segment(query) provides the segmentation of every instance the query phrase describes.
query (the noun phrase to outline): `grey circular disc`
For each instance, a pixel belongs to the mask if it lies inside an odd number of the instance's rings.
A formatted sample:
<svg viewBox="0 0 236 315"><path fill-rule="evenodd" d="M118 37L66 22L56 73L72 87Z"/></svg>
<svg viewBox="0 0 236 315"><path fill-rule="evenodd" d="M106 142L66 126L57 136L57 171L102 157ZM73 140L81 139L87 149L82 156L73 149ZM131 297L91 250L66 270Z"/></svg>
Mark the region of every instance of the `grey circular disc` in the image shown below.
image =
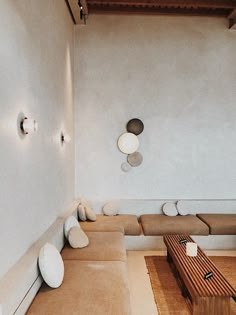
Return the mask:
<svg viewBox="0 0 236 315"><path fill-rule="evenodd" d="M131 169L130 163L129 165L127 162L123 162L121 165L121 168L123 172L129 172Z"/></svg>
<svg viewBox="0 0 236 315"><path fill-rule="evenodd" d="M136 167L142 164L143 160L143 157L140 152L135 152L133 153L128 155L127 159L129 164L133 167Z"/></svg>

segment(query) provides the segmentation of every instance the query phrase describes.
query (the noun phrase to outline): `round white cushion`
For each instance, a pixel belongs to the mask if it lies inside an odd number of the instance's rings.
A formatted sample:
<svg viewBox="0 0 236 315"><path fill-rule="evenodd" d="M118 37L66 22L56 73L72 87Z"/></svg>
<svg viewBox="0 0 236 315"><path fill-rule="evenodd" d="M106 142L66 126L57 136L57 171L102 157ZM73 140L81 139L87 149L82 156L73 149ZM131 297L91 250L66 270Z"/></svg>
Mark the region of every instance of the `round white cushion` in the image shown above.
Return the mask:
<svg viewBox="0 0 236 315"><path fill-rule="evenodd" d="M59 252L55 246L49 243L46 243L41 249L39 255L38 261L41 274L44 280L48 285L49 286L53 288L58 288L62 283L64 276L64 264L61 256Z"/></svg>
<svg viewBox="0 0 236 315"><path fill-rule="evenodd" d="M80 204L79 203L78 210L78 216L81 221L86 221L86 219L87 219L84 205Z"/></svg>
<svg viewBox="0 0 236 315"><path fill-rule="evenodd" d="M82 248L88 246L89 242L89 240L87 236L84 231L80 228L76 227L72 227L69 232L68 236L68 240L71 247L74 248Z"/></svg>
<svg viewBox="0 0 236 315"><path fill-rule="evenodd" d="M175 204L170 202L168 202L164 204L162 208L164 214L168 216L177 216L178 214L178 212Z"/></svg>
<svg viewBox="0 0 236 315"><path fill-rule="evenodd" d="M180 200L177 202L177 210L180 215L187 215L191 212L190 211L188 207L188 206L185 205L184 201Z"/></svg>
<svg viewBox="0 0 236 315"><path fill-rule="evenodd" d="M110 216L114 216L118 214L119 212L119 205L117 203L113 202L108 202L110 203L105 204L102 209L104 214L105 215Z"/></svg>
<svg viewBox="0 0 236 315"><path fill-rule="evenodd" d="M73 216L69 216L66 220L64 224L64 234L66 238L68 238L68 234L70 229L75 226L79 227L80 229L80 225L77 219Z"/></svg>

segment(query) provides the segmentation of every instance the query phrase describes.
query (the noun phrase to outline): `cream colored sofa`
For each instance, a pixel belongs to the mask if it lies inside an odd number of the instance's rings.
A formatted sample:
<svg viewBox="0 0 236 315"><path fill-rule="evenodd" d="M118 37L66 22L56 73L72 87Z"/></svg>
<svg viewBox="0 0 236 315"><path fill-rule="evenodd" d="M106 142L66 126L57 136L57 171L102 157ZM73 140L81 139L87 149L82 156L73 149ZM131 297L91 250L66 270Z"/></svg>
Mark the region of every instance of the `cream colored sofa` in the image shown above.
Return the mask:
<svg viewBox="0 0 236 315"><path fill-rule="evenodd" d="M124 235L138 235L142 234L152 236L156 235L175 234L206 235L210 233L236 233L235 228L236 215L194 215L170 217L159 214L149 214L140 216L139 221L136 215L121 215L112 217L97 215L97 222L80 222L81 226L88 236L90 241L89 246L82 249L73 249L66 243L61 253L64 261L65 269L65 275L63 283L58 289L51 289L45 283L41 288L27 312L28 315L77 315L127 315L131 314L130 306L128 281L126 261L126 251L124 241ZM221 230L220 225L224 227Z"/></svg>

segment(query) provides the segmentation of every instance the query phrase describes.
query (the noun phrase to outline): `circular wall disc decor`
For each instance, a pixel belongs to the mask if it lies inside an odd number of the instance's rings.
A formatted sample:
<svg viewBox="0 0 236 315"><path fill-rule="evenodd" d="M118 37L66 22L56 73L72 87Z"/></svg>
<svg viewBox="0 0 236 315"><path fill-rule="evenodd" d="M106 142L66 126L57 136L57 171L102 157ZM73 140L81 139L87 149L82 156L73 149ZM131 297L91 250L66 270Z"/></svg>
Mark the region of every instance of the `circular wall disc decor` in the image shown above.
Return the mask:
<svg viewBox="0 0 236 315"><path fill-rule="evenodd" d="M121 165L121 168L123 172L129 172L131 169L130 163L129 165L127 162L123 162Z"/></svg>
<svg viewBox="0 0 236 315"><path fill-rule="evenodd" d="M126 154L130 154L135 152L138 149L139 145L139 140L137 136L132 133L125 133L121 135L118 140L118 146L121 152Z"/></svg>
<svg viewBox="0 0 236 315"><path fill-rule="evenodd" d="M142 121L140 119L134 118L135 119L131 119L127 124L127 131L136 135L138 135L142 133L144 129L144 125Z"/></svg>
<svg viewBox="0 0 236 315"><path fill-rule="evenodd" d="M140 154L142 153L136 152L133 153L128 155L127 159L129 164L133 167L136 167L142 164L143 160L143 156Z"/></svg>

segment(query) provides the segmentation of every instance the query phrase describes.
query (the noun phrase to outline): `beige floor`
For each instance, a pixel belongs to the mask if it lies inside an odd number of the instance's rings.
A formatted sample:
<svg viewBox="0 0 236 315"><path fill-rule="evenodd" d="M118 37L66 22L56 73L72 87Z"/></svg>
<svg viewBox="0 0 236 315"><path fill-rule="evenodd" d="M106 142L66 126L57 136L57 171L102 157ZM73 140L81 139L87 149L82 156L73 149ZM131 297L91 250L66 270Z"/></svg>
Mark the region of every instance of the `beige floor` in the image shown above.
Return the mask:
<svg viewBox="0 0 236 315"><path fill-rule="evenodd" d="M153 296L152 290L147 272L144 256L153 255L165 255L165 251L127 251L128 263L128 267L130 288L132 315L158 315L155 302ZM210 256L213 255L236 256L236 251L206 251L206 254Z"/></svg>

